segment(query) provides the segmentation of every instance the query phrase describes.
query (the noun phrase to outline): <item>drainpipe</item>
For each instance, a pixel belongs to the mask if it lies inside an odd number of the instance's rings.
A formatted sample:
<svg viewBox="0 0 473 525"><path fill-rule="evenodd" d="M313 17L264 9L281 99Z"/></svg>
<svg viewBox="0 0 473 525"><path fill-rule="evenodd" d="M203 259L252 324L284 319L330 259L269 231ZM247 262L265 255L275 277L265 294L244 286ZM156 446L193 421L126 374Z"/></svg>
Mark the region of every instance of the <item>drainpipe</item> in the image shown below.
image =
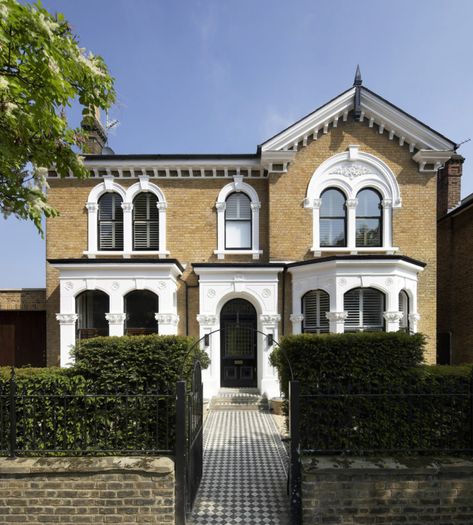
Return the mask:
<svg viewBox="0 0 473 525"><path fill-rule="evenodd" d="M285 304L286 282L286 274L287 270L286 266L284 266L282 274L282 306L281 310L282 322L282 326L281 335L284 336L285 334Z"/></svg>
<svg viewBox="0 0 473 525"><path fill-rule="evenodd" d="M185 332L187 337L189 334L189 288L198 288L200 284L193 285L189 285L186 280L185 282L184 280L185 288L185 328L186 326Z"/></svg>

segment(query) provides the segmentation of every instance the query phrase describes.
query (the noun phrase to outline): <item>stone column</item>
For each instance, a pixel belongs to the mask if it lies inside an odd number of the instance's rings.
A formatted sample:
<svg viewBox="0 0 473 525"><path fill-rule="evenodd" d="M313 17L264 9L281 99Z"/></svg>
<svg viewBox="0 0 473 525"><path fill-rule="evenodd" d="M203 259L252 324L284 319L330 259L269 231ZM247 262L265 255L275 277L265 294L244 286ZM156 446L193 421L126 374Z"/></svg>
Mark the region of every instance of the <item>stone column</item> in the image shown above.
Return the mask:
<svg viewBox="0 0 473 525"><path fill-rule="evenodd" d="M85 205L88 211L88 252L93 253L97 252L98 247L97 236L97 227L98 204L95 202L89 202Z"/></svg>
<svg viewBox="0 0 473 525"><path fill-rule="evenodd" d="M71 349L76 345L76 322L78 318L78 314L74 313L57 313L56 318L60 324L60 367L66 367L72 365L73 361L71 354Z"/></svg>
<svg viewBox="0 0 473 525"><path fill-rule="evenodd" d="M179 315L172 313L167 314L163 313L155 313L155 318L158 323L158 333L161 335L177 335L177 329L179 321Z"/></svg>
<svg viewBox="0 0 473 525"><path fill-rule="evenodd" d="M383 316L386 322L386 332L395 332L399 331L400 320L402 319L403 313L399 311L388 311L383 313Z"/></svg>
<svg viewBox="0 0 473 525"><path fill-rule="evenodd" d="M225 241L225 218L226 202L216 202L217 218L217 259L224 259Z"/></svg>
<svg viewBox="0 0 473 525"><path fill-rule="evenodd" d="M133 207L133 203L129 202L122 202L121 206L123 210L123 227L124 255L129 256L133 250L133 221L132 217Z"/></svg>
<svg viewBox="0 0 473 525"><path fill-rule="evenodd" d="M322 204L322 199L314 199L312 203L313 213L313 242L312 251L319 253L321 249L320 246L320 208Z"/></svg>
<svg viewBox="0 0 473 525"><path fill-rule="evenodd" d="M292 323L292 334L296 335L302 333L302 322L304 319L304 315L302 314L291 314L290 316L290 320Z"/></svg>
<svg viewBox="0 0 473 525"><path fill-rule="evenodd" d="M220 366L219 339L220 333L209 335L209 346L205 349L210 359L210 364L208 368L202 371L202 377L204 393L204 397L208 399L217 394L220 388ZM204 314L198 314L197 317L200 327L200 338L203 338L207 334L217 329L218 318L214 315Z"/></svg>
<svg viewBox="0 0 473 525"><path fill-rule="evenodd" d="M356 208L358 203L358 199L349 199L346 201L347 215L347 247L353 251L356 251Z"/></svg>
<svg viewBox="0 0 473 525"><path fill-rule="evenodd" d="M250 204L252 212L252 250L254 251L253 255L253 259L259 259L259 253L257 253L259 249L259 211L261 206L260 203L255 203L253 202Z"/></svg>
<svg viewBox="0 0 473 525"><path fill-rule="evenodd" d="M280 396L280 390L278 376L275 368L271 366L269 359L270 354L274 348L274 344L270 346L268 344L267 337L262 337L262 355L261 364L262 368L260 388L262 395L266 395L268 399ZM278 325L281 318L280 314L262 314L260 316L261 330L264 334L273 336L273 340L278 341Z"/></svg>
<svg viewBox="0 0 473 525"><path fill-rule="evenodd" d="M387 248L392 247L392 200L388 199L383 199L382 203L383 209L383 224L382 241L383 247Z"/></svg>
<svg viewBox="0 0 473 525"><path fill-rule="evenodd" d="M348 316L348 311L339 311L337 312L327 312L326 317L329 321L329 327L330 333L344 333L344 324L345 320Z"/></svg>
<svg viewBox="0 0 473 525"><path fill-rule="evenodd" d="M163 253L163 257L165 257L167 249L166 238L166 232L167 228L166 223L166 218L167 202L161 201L157 203L159 218L159 251Z"/></svg>
<svg viewBox="0 0 473 525"><path fill-rule="evenodd" d="M106 313L105 315L106 319L109 323L109 336L124 336L124 323L126 319L126 313Z"/></svg>

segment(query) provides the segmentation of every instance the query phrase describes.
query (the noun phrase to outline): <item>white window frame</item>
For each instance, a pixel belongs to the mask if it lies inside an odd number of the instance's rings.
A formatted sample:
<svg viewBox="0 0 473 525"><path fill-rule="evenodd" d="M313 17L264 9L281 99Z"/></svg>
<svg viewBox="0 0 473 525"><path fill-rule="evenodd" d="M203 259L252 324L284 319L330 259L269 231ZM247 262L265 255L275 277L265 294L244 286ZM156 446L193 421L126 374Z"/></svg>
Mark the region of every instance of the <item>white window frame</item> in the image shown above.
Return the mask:
<svg viewBox="0 0 473 525"><path fill-rule="evenodd" d="M393 254L399 251L398 247L393 246L392 221L392 214L393 208L400 208L402 204L400 189L395 175L385 163L373 155L359 150L359 145L350 145L347 151L335 155L323 162L312 175L304 202L304 207L313 211L313 238L311 250L315 256L320 256L322 252L350 253L355 254L364 252ZM320 247L320 208L322 203L321 196L324 191L330 188L339 189L346 195L347 219L347 247ZM361 190L371 188L378 191L382 198L382 222L383 226L381 247L356 247L356 219L357 195Z"/></svg>
<svg viewBox="0 0 473 525"><path fill-rule="evenodd" d="M167 203L164 195L160 188L149 181L149 177L145 175L139 176L139 181L125 190L111 175L106 175L103 182L94 187L90 192L86 206L88 213L88 249L83 253L90 258L94 258L98 256L121 255L126 259L133 255L157 255L161 258L166 258L169 254L166 248L166 217ZM152 250L148 251L144 250L133 251L133 219L132 214L134 197L142 192L150 192L156 195L158 200L157 205L159 212L159 250ZM124 246L123 251L100 251L98 248L98 201L102 195L107 192L116 192L122 197L123 219L123 236Z"/></svg>
<svg viewBox="0 0 473 525"><path fill-rule="evenodd" d="M258 259L263 252L259 248L259 212L261 205L256 190L250 185L242 181L244 176L238 175L233 176L233 182L226 185L220 190L216 204L217 216L217 249L213 251L219 259L224 259L226 255L233 254L252 255L253 259ZM230 194L236 192L243 192L249 197L252 214L251 249L225 249L225 218L226 200Z"/></svg>

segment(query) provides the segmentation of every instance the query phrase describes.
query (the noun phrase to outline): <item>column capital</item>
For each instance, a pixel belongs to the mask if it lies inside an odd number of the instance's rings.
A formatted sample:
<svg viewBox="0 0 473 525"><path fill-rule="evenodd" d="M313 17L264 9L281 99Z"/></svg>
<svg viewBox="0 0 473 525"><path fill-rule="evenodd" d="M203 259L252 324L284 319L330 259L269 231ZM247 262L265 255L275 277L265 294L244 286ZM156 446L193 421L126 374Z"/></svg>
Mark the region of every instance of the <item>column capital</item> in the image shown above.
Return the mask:
<svg viewBox="0 0 473 525"><path fill-rule="evenodd" d="M122 202L121 206L123 210L125 213L129 213L132 212L133 208L133 203L129 202Z"/></svg>
<svg viewBox="0 0 473 525"><path fill-rule="evenodd" d="M277 327L277 325L281 318L280 314L263 314L261 315L260 316L260 320L263 326L267 327L268 328L272 328Z"/></svg>
<svg viewBox="0 0 473 525"><path fill-rule="evenodd" d="M170 325L175 326L178 324L179 320L179 315L172 313L155 313L155 318L159 325Z"/></svg>
<svg viewBox="0 0 473 525"><path fill-rule="evenodd" d="M124 313L106 313L105 316L106 320L108 321L110 325L121 325L126 319L126 314Z"/></svg>
<svg viewBox="0 0 473 525"><path fill-rule="evenodd" d="M320 198L313 200L312 205L313 209L320 209L320 208L322 205L322 199Z"/></svg>
<svg viewBox="0 0 473 525"><path fill-rule="evenodd" d="M250 205L251 209L254 210L259 210L261 208L261 204L258 202L252 202Z"/></svg>
<svg viewBox="0 0 473 525"><path fill-rule="evenodd" d="M304 315L302 314L290 314L290 320L293 324L297 323L301 323L304 319Z"/></svg>
<svg viewBox="0 0 473 525"><path fill-rule="evenodd" d="M383 208L387 209L391 209L393 205L393 203L392 199L384 199L383 198L382 203Z"/></svg>
<svg viewBox="0 0 473 525"><path fill-rule="evenodd" d="M399 323L399 322L403 317L404 316L403 312L397 311L387 311L383 313L383 316L386 321L390 323Z"/></svg>
<svg viewBox="0 0 473 525"><path fill-rule="evenodd" d="M156 203L157 209L161 211L162 210L166 210L168 206L168 203L164 201L159 201Z"/></svg>
<svg viewBox="0 0 473 525"><path fill-rule="evenodd" d="M78 314L74 313L57 313L55 318L59 321L60 325L74 325L78 318Z"/></svg>
<svg viewBox="0 0 473 525"><path fill-rule="evenodd" d="M358 199L356 198L352 198L354 199L348 199L346 200L346 204L347 208L352 209L356 208L356 207L358 204Z"/></svg>
<svg viewBox="0 0 473 525"><path fill-rule="evenodd" d="M218 212L224 212L226 208L226 202L217 202L216 205L215 205Z"/></svg>
<svg viewBox="0 0 473 525"><path fill-rule="evenodd" d="M345 320L348 316L348 312L346 311L340 311L338 312L332 311L330 312L326 312L326 318L331 322L333 322L339 324L343 324Z"/></svg>
<svg viewBox="0 0 473 525"><path fill-rule="evenodd" d="M205 327L212 327L217 324L217 316L213 315L205 314L197 314L196 318L202 328Z"/></svg>
<svg viewBox="0 0 473 525"><path fill-rule="evenodd" d="M98 211L98 203L96 202L87 202L86 205L86 207L89 213L96 212Z"/></svg>

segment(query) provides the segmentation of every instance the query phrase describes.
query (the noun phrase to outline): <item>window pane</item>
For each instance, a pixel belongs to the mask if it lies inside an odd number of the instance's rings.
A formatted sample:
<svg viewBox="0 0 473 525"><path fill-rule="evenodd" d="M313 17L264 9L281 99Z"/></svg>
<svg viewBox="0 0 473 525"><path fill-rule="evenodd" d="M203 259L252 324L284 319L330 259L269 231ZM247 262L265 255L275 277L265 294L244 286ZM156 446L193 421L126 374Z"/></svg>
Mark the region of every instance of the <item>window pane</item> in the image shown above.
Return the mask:
<svg viewBox="0 0 473 525"><path fill-rule="evenodd" d="M157 329L157 322L154 314L159 312L158 305L158 296L151 292L147 291L132 291L125 298L125 311L127 315L126 322L126 328L147 329Z"/></svg>
<svg viewBox="0 0 473 525"><path fill-rule="evenodd" d="M362 301L363 323L364 327L383 327L383 311L384 299L382 293L377 290L367 288L362 290L363 296Z"/></svg>
<svg viewBox="0 0 473 525"><path fill-rule="evenodd" d="M330 189L323 192L321 197L322 199L322 203L320 211L320 217L345 217L345 197L341 191L334 189Z"/></svg>
<svg viewBox="0 0 473 525"><path fill-rule="evenodd" d="M133 200L133 250L159 250L159 212L157 208L157 197L151 193L141 193Z"/></svg>
<svg viewBox="0 0 473 525"><path fill-rule="evenodd" d="M225 247L228 249L236 248L245 249L251 249L251 221L226 221L225 226Z"/></svg>
<svg viewBox="0 0 473 525"><path fill-rule="evenodd" d="M326 219L320 218L320 247L331 247L344 246L346 245L345 236L345 219Z"/></svg>
<svg viewBox="0 0 473 525"><path fill-rule="evenodd" d="M313 290L305 294L303 298L302 309L304 317L303 328L303 332L314 333L323 333L329 331L329 322L325 315L329 310L329 295L325 291L319 290Z"/></svg>
<svg viewBox="0 0 473 525"><path fill-rule="evenodd" d="M360 247L370 247L381 246L381 219L375 219L357 218L356 223L356 245Z"/></svg>
<svg viewBox="0 0 473 525"><path fill-rule="evenodd" d="M227 198L226 202L226 206L225 219L244 219L251 220L251 203L249 198L246 194L240 193L233 193Z"/></svg>
<svg viewBox="0 0 473 525"><path fill-rule="evenodd" d="M357 196L358 201L357 208L357 216L366 217L374 217L381 216L381 199L378 193L371 189L366 189L359 192Z"/></svg>
<svg viewBox="0 0 473 525"><path fill-rule="evenodd" d="M345 322L345 332L356 331L380 331L384 329L383 310L384 312L384 295L380 291L370 288L360 288L351 290L344 295L344 310L348 311L348 316Z"/></svg>

